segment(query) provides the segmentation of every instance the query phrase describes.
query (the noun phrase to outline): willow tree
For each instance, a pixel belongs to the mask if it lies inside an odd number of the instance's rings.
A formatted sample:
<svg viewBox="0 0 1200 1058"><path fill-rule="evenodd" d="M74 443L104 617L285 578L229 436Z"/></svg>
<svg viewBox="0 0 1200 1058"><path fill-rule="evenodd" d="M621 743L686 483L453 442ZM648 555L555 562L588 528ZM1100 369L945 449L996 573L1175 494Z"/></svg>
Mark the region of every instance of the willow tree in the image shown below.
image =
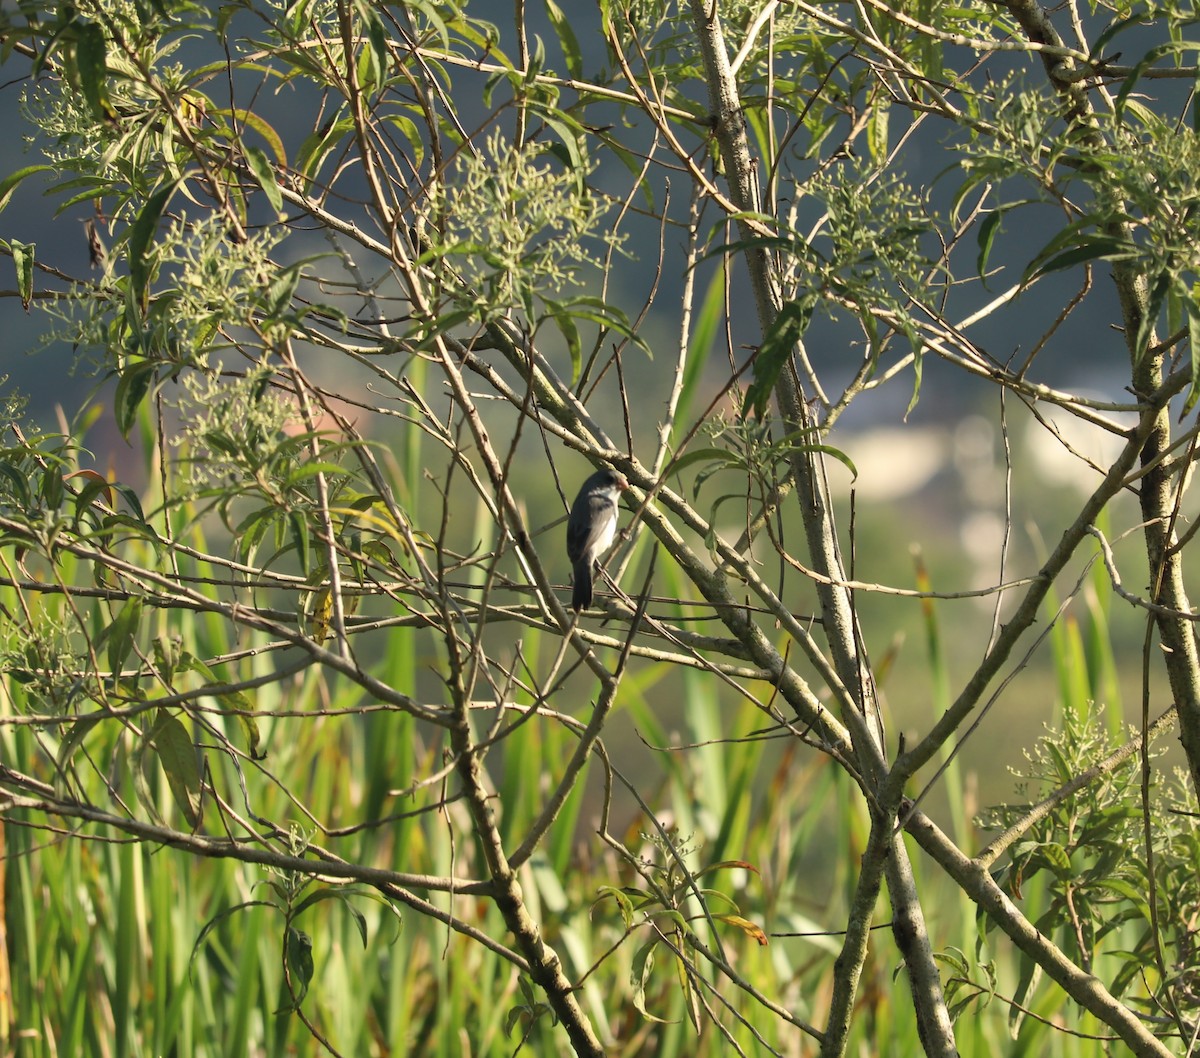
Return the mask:
<svg viewBox="0 0 1200 1058"><path fill-rule="evenodd" d="M1197 1034L1192 935L1196 848L1184 816L1155 810L1151 737L1176 724L1193 793L1200 776L1200 665L1187 590L1186 472L1195 454L1199 141L1189 4L862 3L514 4L507 12L454 3L84 1L4 10L3 60L31 136L30 162L0 183L8 210L41 183L58 209L36 244L9 239L18 298L107 383L56 435L36 431L13 402L0 470L5 669L0 808L7 824L8 936L31 954L30 974L9 955L8 1029L41 1048L115 1036L120 1052L285 1047L296 1022L333 1053L537 1046L540 1053L842 1053L894 1022L929 1054L992 1050L995 1026L956 1015L999 995L1014 1034L1047 1031L1024 1014L1032 1005L1145 1055L1188 1049ZM1087 497L1068 516L1034 508L1050 547L1028 562L1001 534L992 585L938 585L944 595L993 601L972 665L941 666L933 718L903 739L891 730L870 600L885 593L930 616L940 595L910 578L905 534L892 532L886 582L857 574L853 515L833 483L854 477L856 435L838 427L845 413L895 389L913 409L932 370L990 385L998 436L1021 405L1048 423L1072 420L1115 441L1105 465L1078 455ZM1032 751L1039 803L999 810L1003 834L976 852L967 823L943 830L928 811L930 793L961 806L953 759L962 742L1005 709L1006 688L1081 593L1080 561L1090 590L1140 609L1147 689L1164 674L1172 701L1157 720L1147 690L1141 732L1105 741L1085 708ZM561 516L590 469L609 466L629 480L620 536L592 610L571 612ZM1044 364L1086 332L1090 356L1125 365L1126 393L1102 398L1058 386ZM650 741L680 701L687 743L632 768L610 734L624 710ZM83 452L98 415L117 426L147 470L101 475ZM932 938L926 916L955 891L965 932ZM893 1004L862 977L901 966L907 1000ZM804 903L803 868L816 861L843 885ZM94 934L70 909L80 899L110 910L118 928ZM803 920L823 939L768 938ZM1015 969L998 985L983 942ZM832 810L843 837L815 841ZM138 915L148 898L172 924Z"/></svg>

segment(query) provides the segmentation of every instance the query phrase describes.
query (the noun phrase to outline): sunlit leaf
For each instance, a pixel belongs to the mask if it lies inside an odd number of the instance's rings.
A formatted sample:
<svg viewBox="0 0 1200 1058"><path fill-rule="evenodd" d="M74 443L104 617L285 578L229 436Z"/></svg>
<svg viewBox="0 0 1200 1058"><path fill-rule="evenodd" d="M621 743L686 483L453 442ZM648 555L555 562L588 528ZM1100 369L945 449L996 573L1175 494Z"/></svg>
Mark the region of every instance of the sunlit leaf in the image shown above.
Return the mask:
<svg viewBox="0 0 1200 1058"><path fill-rule="evenodd" d="M121 373L114 396L114 416L122 436L127 437L136 420L138 409L152 386L157 370L157 365L148 361L132 363Z"/></svg>
<svg viewBox="0 0 1200 1058"><path fill-rule="evenodd" d="M26 244L13 240L9 245L16 270L18 291L23 307L28 310L33 298L33 273L35 244Z"/></svg>
<svg viewBox="0 0 1200 1058"><path fill-rule="evenodd" d="M178 718L165 709L159 709L158 719L150 735L150 741L158 755L176 804L184 815L190 827L199 825L201 804L201 777L194 743L186 728Z"/></svg>
<svg viewBox="0 0 1200 1058"><path fill-rule="evenodd" d="M257 147L247 147L245 150L247 163L277 216L281 214L283 202L282 195L270 162L265 153Z"/></svg>
<svg viewBox="0 0 1200 1058"><path fill-rule="evenodd" d="M173 182L161 187L148 199L133 224L128 238L128 263L134 291L144 310L148 306L151 265L149 257L149 247L157 231L160 219L176 189L177 185Z"/></svg>
<svg viewBox="0 0 1200 1058"><path fill-rule="evenodd" d="M753 364L753 382L747 390L742 409L744 415L761 418L765 415L776 382L781 372L795 352L796 345L807 328L813 308L806 300L787 301L764 337Z"/></svg>
<svg viewBox="0 0 1200 1058"><path fill-rule="evenodd" d="M24 167L15 171L0 181L0 210L4 209L21 183L30 176L42 172L54 171L52 166L39 164Z"/></svg>
<svg viewBox="0 0 1200 1058"><path fill-rule="evenodd" d="M569 19L554 0L545 0L546 11L562 48L567 69L570 75L575 78L581 77L583 72L582 53L578 40Z"/></svg>
<svg viewBox="0 0 1200 1058"><path fill-rule="evenodd" d="M116 117L109 95L107 83L107 46L102 28L98 23L88 23L79 27L76 50L76 57L82 93L97 118L112 120Z"/></svg>

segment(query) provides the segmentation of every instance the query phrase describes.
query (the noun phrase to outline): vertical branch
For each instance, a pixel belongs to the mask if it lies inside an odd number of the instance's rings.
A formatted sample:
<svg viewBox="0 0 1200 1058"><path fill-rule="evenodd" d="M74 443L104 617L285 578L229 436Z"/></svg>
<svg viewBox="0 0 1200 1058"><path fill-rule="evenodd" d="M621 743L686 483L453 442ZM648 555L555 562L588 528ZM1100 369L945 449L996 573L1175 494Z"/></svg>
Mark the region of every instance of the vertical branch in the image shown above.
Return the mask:
<svg viewBox="0 0 1200 1058"><path fill-rule="evenodd" d="M878 719L872 681L861 678L863 664L844 565L839 549L822 454L811 450L793 452L792 466L811 561L818 575L816 583L824 630L837 674L865 717ZM904 926L896 935L909 968L909 978L922 1040L928 1055L957 1055L957 1051L937 969L903 841L893 834L888 859L889 894L895 920ZM701 0L690 0L692 18L700 43L717 137L726 167L732 200L745 212L759 209L759 195L738 92L716 11ZM778 274L765 248L753 245L745 252L763 335L771 332L784 305ZM776 383L775 396L788 432L809 430L815 425L802 394L796 362L793 357ZM869 790L886 775L885 747L876 741L874 724L866 724L854 744ZM844 949L841 985L849 991L838 1002L851 1004L866 949L865 944L856 949ZM856 907L851 930L865 930L870 911ZM873 813L892 816L898 805L873 805ZM741 220L743 238L752 242L753 234Z"/></svg>
<svg viewBox="0 0 1200 1058"><path fill-rule="evenodd" d="M351 660L352 655L346 632L345 609L336 534L331 515L327 477L323 471L318 471L315 476L317 511L324 537L332 610L332 625L339 652L344 659ZM309 386L296 361L290 338L283 345L281 351L284 362L292 378L297 401L300 408L306 431L309 435L308 446L315 462L321 459L321 444L317 429L317 421L309 394Z"/></svg>
<svg viewBox="0 0 1200 1058"><path fill-rule="evenodd" d="M543 939L537 924L529 912L515 871L505 855L482 765L475 744L468 713L469 703L459 696L463 688L456 685L461 672L456 668L451 674L450 685L455 701L456 721L450 730L450 740L456 760L456 766L472 819L473 829L487 867L492 886L492 895L508 929L513 933L517 947L529 962L529 974L545 994L548 1003L566 1030L576 1055L598 1057L604 1054L603 1048L575 995L573 985L563 972L559 956Z"/></svg>
<svg viewBox="0 0 1200 1058"><path fill-rule="evenodd" d="M1139 489L1146 550L1153 588L1152 601L1162 608L1154 612L1168 678L1180 722L1180 736L1187 759L1193 789L1200 795L1200 657L1191 621L1181 615L1192 612L1184 581L1182 552L1171 529L1174 506L1171 462L1166 458L1172 445L1169 412L1165 405L1159 409L1141 452L1141 464L1145 469ZM1152 308L1147 277L1136 262L1117 260L1111 266L1122 314L1126 343L1131 358L1132 390L1145 400L1163 386L1165 350L1159 348L1153 321L1146 318ZM1070 60L1043 56L1048 77L1092 147L1107 147L1097 125L1089 98L1072 72ZM1029 39L1061 48L1062 43L1044 10L1032 0L1009 0L1005 5L1020 23ZM1122 203L1115 203L1105 232L1132 243L1133 233Z"/></svg>
<svg viewBox="0 0 1200 1058"><path fill-rule="evenodd" d="M529 912L514 866L505 853L494 810L495 794L488 784L482 758L484 749L475 738L470 716L472 676L469 671L476 662L474 645L463 649L458 623L448 611L443 623L449 670L447 680L453 707L453 720L448 730L456 771L461 783L474 834L488 871L492 898L528 964L530 976L543 993L558 1022L564 1026L576 1054L584 1058L598 1058L605 1052L576 996L574 984L565 976L559 956L543 939L537 922ZM498 528L502 533L514 513L496 453L488 447L486 452L493 481L501 491L500 508L496 513ZM477 413L464 392L458 393L463 408L481 446L488 445L487 435L478 421ZM527 535L518 527L514 534L520 541L527 541ZM618 681L613 677L610 690L613 695ZM453 370L451 376L461 381Z"/></svg>
<svg viewBox="0 0 1200 1058"><path fill-rule="evenodd" d="M873 912L880 891L891 838L892 824L882 818L878 812L872 811L870 836L862 860L862 868L856 887L841 950L835 961L831 1005L821 1051L822 1058L835 1058L844 1054L848 1042L858 984L867 954Z"/></svg>
<svg viewBox="0 0 1200 1058"><path fill-rule="evenodd" d="M860 663L849 593L842 584L847 580L835 532L835 525L821 452L793 451L792 466L812 564L821 577L815 581L826 635L840 681L856 695L864 681L860 679ZM728 176L730 196L738 210L751 213L760 209L755 165L746 136L742 108L718 18L702 0L691 0L692 13L701 45L716 132ZM778 276L765 247L752 245L757 235L746 220L738 220L742 238L751 244L745 251L761 333L769 334L785 304ZM805 402L794 361L781 374L774 393L788 432L811 431L816 425Z"/></svg>

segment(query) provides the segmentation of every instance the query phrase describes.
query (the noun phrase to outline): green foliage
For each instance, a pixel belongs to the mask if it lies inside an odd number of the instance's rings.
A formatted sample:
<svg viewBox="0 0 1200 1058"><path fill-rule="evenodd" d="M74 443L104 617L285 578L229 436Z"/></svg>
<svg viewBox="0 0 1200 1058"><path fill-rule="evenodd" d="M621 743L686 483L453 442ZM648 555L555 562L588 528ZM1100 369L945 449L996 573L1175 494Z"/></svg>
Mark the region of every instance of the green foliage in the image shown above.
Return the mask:
<svg viewBox="0 0 1200 1058"><path fill-rule="evenodd" d="M449 264L477 292L478 308L487 316L501 316L513 309L522 309L529 318L536 318L535 293L560 294L566 286L578 286L583 269L598 266L598 258L587 250L587 241L598 228L605 211L603 204L582 193L590 165L574 150L565 167L538 166L535 152L507 145L497 131L475 152L460 153L455 171L430 206L429 226L438 228L441 236L428 252L429 258ZM562 143L578 144L579 135L570 129Z"/></svg>
<svg viewBox="0 0 1200 1058"><path fill-rule="evenodd" d="M1194 1015L1190 966L1192 943L1189 925L1198 891L1195 880L1195 799L1180 772L1168 777L1147 808L1153 821L1150 845L1145 846L1146 822L1140 804L1141 779L1136 756L1117 768L1107 769L1080 791L1060 800L1011 847L1011 858L998 875L1015 900L1031 889L1038 893L1037 928L1053 938L1076 962L1098 969L1107 962L1118 965L1111 975L1113 991L1146 1011L1167 1009L1186 1019ZM1103 709L1065 710L1062 730L1050 730L1027 755L1027 770L1016 771L1018 803L991 810L985 824L999 830L1021 819L1031 806L1107 759L1113 748L1104 729ZM1168 970L1163 977L1146 971L1161 959ZM1025 1004L1029 995L1017 994L1017 1001Z"/></svg>

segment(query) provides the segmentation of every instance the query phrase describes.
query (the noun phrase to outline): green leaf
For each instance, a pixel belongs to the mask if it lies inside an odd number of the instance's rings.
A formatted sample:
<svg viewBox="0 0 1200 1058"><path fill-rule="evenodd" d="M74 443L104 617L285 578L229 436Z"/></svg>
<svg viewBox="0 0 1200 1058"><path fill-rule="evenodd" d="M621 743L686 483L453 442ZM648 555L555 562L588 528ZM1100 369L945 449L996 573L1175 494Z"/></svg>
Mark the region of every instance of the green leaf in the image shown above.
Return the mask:
<svg viewBox="0 0 1200 1058"><path fill-rule="evenodd" d="M128 243L128 259L133 290L144 312L148 306L149 298L150 264L147 251L157 230L159 221L178 185L173 181L161 187L148 199L131 227Z"/></svg>
<svg viewBox="0 0 1200 1058"><path fill-rule="evenodd" d="M583 153L583 145L586 141L586 130L576 121L568 117L564 112L546 107L531 104L530 109L541 117L548 127L558 134L567 156L564 164L575 175L577 187L580 194L586 194L586 178L589 168Z"/></svg>
<svg viewBox="0 0 1200 1058"><path fill-rule="evenodd" d="M175 801L191 827L196 827L200 821L201 795L201 778L194 743L185 726L180 720L165 709L160 709L158 720L150 736L150 740L159 758Z"/></svg>
<svg viewBox="0 0 1200 1058"><path fill-rule="evenodd" d="M250 146L245 148L245 154L248 166L262 189L277 216L281 216L283 203L282 195L271 164L265 152L258 148Z"/></svg>
<svg viewBox="0 0 1200 1058"><path fill-rule="evenodd" d="M355 123L348 117L343 117L311 135L301 144L296 159L296 170L305 178L308 188L317 176L324 161L342 139L353 131Z"/></svg>
<svg viewBox="0 0 1200 1058"><path fill-rule="evenodd" d="M314 974L314 963L312 953L312 939L307 933L289 925L287 932L285 950L293 998L290 1003L281 1008L277 1013L285 1013L297 1009L305 996Z"/></svg>
<svg viewBox="0 0 1200 1058"><path fill-rule="evenodd" d="M786 303L765 336L753 363L753 381L747 392L743 403L742 414L761 419L765 414L775 384L783 368L793 354L796 345L807 328L813 310L807 300L793 300Z"/></svg>
<svg viewBox="0 0 1200 1058"><path fill-rule="evenodd" d="M125 501L129 507L135 521L145 526L147 530L156 537L157 535L147 522L138 496L130 487L113 482L111 486Z"/></svg>
<svg viewBox="0 0 1200 1058"><path fill-rule="evenodd" d="M31 303L33 296L33 271L35 244L26 244L13 240L9 245L16 269L18 290L23 307L27 310Z"/></svg>
<svg viewBox="0 0 1200 1058"><path fill-rule="evenodd" d="M595 296L584 295L559 301L548 302L556 315L561 314L592 322L603 328L614 331L630 340L650 356L652 352L645 342L635 331L627 315L619 308ZM439 318L437 325L439 333L444 333L446 329ZM457 316L446 315L457 321Z"/></svg>
<svg viewBox="0 0 1200 1058"><path fill-rule="evenodd" d="M412 164L419 169L424 160L426 150L424 141L416 123L405 115L396 113L378 115L378 120L389 125L403 137L405 145L412 155Z"/></svg>
<svg viewBox="0 0 1200 1058"><path fill-rule="evenodd" d="M1032 996L1040 982L1042 972L1041 966L1028 957L1020 958L1021 968L1020 976L1013 1002L1009 1010L1008 1025L1011 1038L1017 1039L1027 1010L1033 1006Z"/></svg>
<svg viewBox="0 0 1200 1058"><path fill-rule="evenodd" d="M112 622L104 631L107 635L107 663L114 680L119 678L121 669L132 648L140 621L142 610L142 600L136 597L126 603Z"/></svg>
<svg viewBox="0 0 1200 1058"><path fill-rule="evenodd" d="M1037 843L1036 848L1031 857L1032 862L1041 866L1047 867L1061 879L1068 879L1074 874L1069 855L1066 850L1060 843L1052 841Z"/></svg>
<svg viewBox="0 0 1200 1058"><path fill-rule="evenodd" d="M560 43L568 72L574 78L581 78L583 71L582 54L578 40L568 19L561 8L552 0L545 0L546 11Z"/></svg>
<svg viewBox="0 0 1200 1058"><path fill-rule="evenodd" d="M194 943L189 960L189 977L200 949L210 933L225 920L240 912L256 907L264 907L278 910L277 905L269 901L263 900L251 900L223 909L205 922Z"/></svg>
<svg viewBox="0 0 1200 1058"><path fill-rule="evenodd" d="M852 479L856 479L858 475L856 466L847 454L836 447L824 444L813 444L805 443L797 446L800 451L818 452L830 456L840 462L850 471Z"/></svg>
<svg viewBox="0 0 1200 1058"><path fill-rule="evenodd" d="M365 894L354 888L321 888L308 895L291 910L293 919L304 911L318 903L327 900L338 900L351 915L365 949L368 942L368 925L365 917L351 902L351 898Z"/></svg>
<svg viewBox="0 0 1200 1058"><path fill-rule="evenodd" d="M890 109L887 98L881 95L874 101L867 129L868 148L872 161L880 167L886 165L889 146L888 130Z"/></svg>
<svg viewBox="0 0 1200 1058"><path fill-rule="evenodd" d="M1122 18L1115 19L1108 27L1097 36L1090 46L1090 57L1094 60L1098 60L1103 57L1103 53L1111 41L1120 33L1129 28L1144 25L1146 17L1146 13L1142 5L1137 5L1133 9L1134 13Z"/></svg>
<svg viewBox="0 0 1200 1058"><path fill-rule="evenodd" d="M1140 360L1148 351L1151 337L1158 322L1159 315L1169 290L1175 279L1167 270L1158 275L1150 289L1145 309L1140 320L1132 352L1135 359Z"/></svg>
<svg viewBox="0 0 1200 1058"><path fill-rule="evenodd" d="M722 448L710 447L692 449L671 462L669 469L671 474L677 474L696 463L709 462L716 464L710 473L727 467L743 465L741 460L734 458L730 452Z"/></svg>
<svg viewBox="0 0 1200 1058"><path fill-rule="evenodd" d="M379 91L386 81L386 72L390 66L390 55L388 49L386 31L373 4L365 0L356 0L355 8L360 18L366 25L369 48L362 50L359 61L361 81L365 87Z"/></svg>
<svg viewBox="0 0 1200 1058"><path fill-rule="evenodd" d="M695 318L694 328L689 340L686 363L680 395L676 410L673 437L689 427L691 406L700 388L710 352L716 346L725 317L726 277L724 270L718 269L711 278L700 309Z"/></svg>
<svg viewBox="0 0 1200 1058"><path fill-rule="evenodd" d="M1113 260L1137 256L1137 247L1128 240L1117 236L1087 230L1095 221L1086 217L1063 228L1043 247L1026 268L1021 283L1027 283L1046 274L1097 260Z"/></svg>
<svg viewBox="0 0 1200 1058"><path fill-rule="evenodd" d="M606 897L612 897L617 904L626 930L631 929L633 924L634 906L627 892L617 887L609 885L604 885L598 888L598 896L593 905L593 909Z"/></svg>
<svg viewBox="0 0 1200 1058"><path fill-rule="evenodd" d="M1186 304L1190 351L1191 382L1180 417L1186 416L1194 407L1200 394L1200 311L1195 300L1189 300ZM1193 286L1193 299L1200 295L1200 283Z"/></svg>
<svg viewBox="0 0 1200 1058"><path fill-rule="evenodd" d="M645 990L653 967L655 952L658 942L656 938L644 944L635 952L630 973L630 981L634 1006L647 1020L663 1024L672 1023L650 1013L646 1007Z"/></svg>
<svg viewBox="0 0 1200 1058"><path fill-rule="evenodd" d="M43 468L40 491L47 507L51 510L57 510L62 502L65 488L61 470L57 465L53 464Z"/></svg>
<svg viewBox="0 0 1200 1058"><path fill-rule="evenodd" d="M121 374L114 396L114 415L119 429L123 437L128 438L129 431L135 423L138 409L151 387L155 377L156 366L153 362L143 361L131 365Z"/></svg>
<svg viewBox="0 0 1200 1058"><path fill-rule="evenodd" d="M0 181L0 211L5 208L18 186L28 177L39 172L53 171L53 167L48 165L31 165L18 170Z"/></svg>
<svg viewBox="0 0 1200 1058"><path fill-rule="evenodd" d="M282 139L273 127L258 114L253 111L240 108L222 109L208 111L211 118L224 117L231 119L230 136L239 135L242 128L250 128L262 136L274 155L277 164L286 167L287 163L286 153Z"/></svg>
<svg viewBox="0 0 1200 1058"><path fill-rule="evenodd" d="M977 237L979 252L977 259L977 272L980 277L985 279L988 261L996 235L1004 216L1004 208L998 208L988 213L981 224Z"/></svg>
<svg viewBox="0 0 1200 1058"><path fill-rule="evenodd" d="M913 370L914 376L913 391L905 413L905 421L915 408L919 399L923 375L923 344L919 334L910 321L904 320L901 325L904 332L909 341L913 356Z"/></svg>
<svg viewBox="0 0 1200 1058"><path fill-rule="evenodd" d="M1074 267L1078 265L1100 260L1113 260L1130 256L1133 252L1127 244L1118 239L1105 236L1097 236L1089 239L1081 245L1074 247L1043 262L1035 273L1040 276Z"/></svg>
<svg viewBox="0 0 1200 1058"><path fill-rule="evenodd" d="M269 319L279 320L286 315L291 306L291 300L297 288L303 272L303 264L294 264L280 271L268 286L264 298L264 311Z"/></svg>
<svg viewBox="0 0 1200 1058"><path fill-rule="evenodd" d="M302 572L308 573L310 569L311 557L311 543L305 522L302 516L296 511L290 511L288 517L292 531L292 546L296 552Z"/></svg>
<svg viewBox="0 0 1200 1058"><path fill-rule="evenodd" d="M27 513L32 506L32 496L29 486L28 474L23 473L15 467L7 463L0 462L0 477L4 478L10 486L19 506Z"/></svg>
<svg viewBox="0 0 1200 1058"><path fill-rule="evenodd" d="M91 511L96 500L102 495L109 508L113 507L114 499L111 484L95 470L85 469L63 476L68 481L78 478L84 478L83 487L75 494L74 513L74 526L77 530L83 516Z"/></svg>
<svg viewBox="0 0 1200 1058"><path fill-rule="evenodd" d="M76 751L83 743L86 737L102 719L94 716L84 716L72 722L66 735L61 741L56 759L57 769L60 774L65 773L70 760Z"/></svg>
<svg viewBox="0 0 1200 1058"><path fill-rule="evenodd" d="M558 301L546 297L545 301L550 311L550 315L557 326L566 343L571 362L571 381L572 387L578 382L582 368L582 344L579 330L570 312Z"/></svg>
<svg viewBox="0 0 1200 1058"><path fill-rule="evenodd" d="M107 83L106 43L101 25L89 22L79 28L76 49L76 60L80 78L80 87L86 100L97 118L115 120L116 114L109 97Z"/></svg>
<svg viewBox="0 0 1200 1058"><path fill-rule="evenodd" d="M261 750L261 733L254 715L254 703L246 694L240 691L220 692L216 697L224 708L230 710L236 721L241 728L247 744L247 749L252 760L263 760L268 755Z"/></svg>
<svg viewBox="0 0 1200 1058"><path fill-rule="evenodd" d="M1121 116L1131 95L1134 91L1145 72L1156 64L1163 57L1171 53L1174 49L1173 44L1162 44L1147 51L1132 68L1131 72L1125 77L1117 94L1114 105L1114 111L1117 115Z"/></svg>

